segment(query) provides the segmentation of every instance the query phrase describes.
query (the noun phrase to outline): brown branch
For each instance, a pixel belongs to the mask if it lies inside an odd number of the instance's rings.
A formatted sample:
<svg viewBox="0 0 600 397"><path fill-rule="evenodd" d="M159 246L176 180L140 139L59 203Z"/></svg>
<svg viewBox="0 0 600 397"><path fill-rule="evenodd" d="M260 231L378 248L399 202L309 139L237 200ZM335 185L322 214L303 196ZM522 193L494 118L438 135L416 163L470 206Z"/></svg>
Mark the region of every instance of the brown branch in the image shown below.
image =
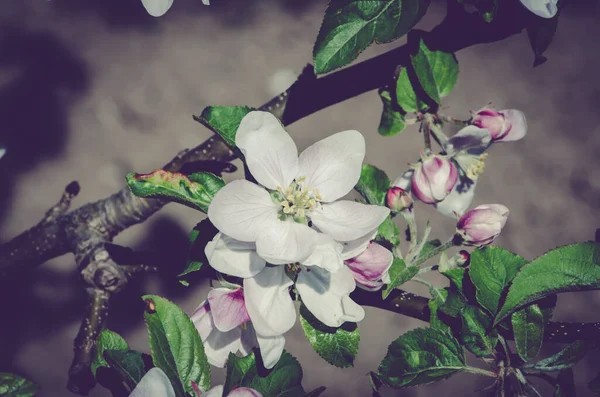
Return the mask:
<svg viewBox="0 0 600 397"><path fill-rule="evenodd" d="M65 215L70 198L52 211L49 218L6 243L0 246L0 278L15 272L25 272L55 257L72 252L83 278L88 285L90 304L75 342L75 356L70 372L69 389L85 394L93 386L88 377L93 341L101 329L107 312L111 295L124 287L130 274L112 259L105 246L120 232L133 225L143 222L163 207L167 201L135 197L127 187L109 197L83 206ZM452 52L478 44L498 41L520 32L524 27L524 21L519 16L523 12L517 4L508 3L501 8L493 23L485 23L477 16L463 12L450 0L448 14L444 21L430 32L411 32L408 44L374 58L317 79L308 66L294 85L260 108L274 113L286 125L332 105L391 83L396 69L401 64L406 64L409 54L415 51L422 37L430 49ZM200 161L230 162L236 157L219 136L213 136L196 148L180 153L163 168L175 172L190 163ZM419 306L423 298L404 295L404 300L398 295L380 304L385 309L421 318L423 308ZM362 304L374 304L370 299Z"/></svg>

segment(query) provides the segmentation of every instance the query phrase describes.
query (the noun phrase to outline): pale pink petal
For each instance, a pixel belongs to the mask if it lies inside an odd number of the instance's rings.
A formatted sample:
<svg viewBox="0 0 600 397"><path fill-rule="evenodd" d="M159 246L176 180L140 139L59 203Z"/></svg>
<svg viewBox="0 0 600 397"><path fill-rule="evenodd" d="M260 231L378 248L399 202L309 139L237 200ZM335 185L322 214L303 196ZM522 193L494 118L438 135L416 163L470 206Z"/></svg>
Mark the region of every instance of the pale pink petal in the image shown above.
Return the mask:
<svg viewBox="0 0 600 397"><path fill-rule="evenodd" d="M515 109L508 109L500 111L505 115L507 120L510 124L510 128L508 130L500 139L496 140L498 142L504 142L520 140L526 135L527 131L527 122L525 116L523 112Z"/></svg>
<svg viewBox="0 0 600 397"><path fill-rule="evenodd" d="M380 280L389 269L393 261L393 254L387 249L376 243L371 243L365 251L359 256L345 262L352 272L356 281L361 284L365 284L369 286L371 282Z"/></svg>
<svg viewBox="0 0 600 397"><path fill-rule="evenodd" d="M330 235L320 234L316 248L308 258L300 263L306 266L317 266L333 272L339 270L343 265L342 252L343 246L334 240Z"/></svg>
<svg viewBox="0 0 600 397"><path fill-rule="evenodd" d="M336 240L342 242L349 242L364 236L377 228L383 222L390 212L388 208L382 206L362 204L357 202L341 200L328 204L324 204L309 213L309 216L315 226L319 228L322 232L331 236Z"/></svg>
<svg viewBox="0 0 600 397"><path fill-rule="evenodd" d="M208 243L205 248L205 254L211 267L222 273L238 277L245 278L253 276L262 270L266 263L256 252L256 247L255 243L239 241L221 233L217 233L213 240Z"/></svg>
<svg viewBox="0 0 600 397"><path fill-rule="evenodd" d="M173 0L141 0L144 7L149 14L154 17L159 17L163 15L170 9L173 4Z"/></svg>
<svg viewBox="0 0 600 397"><path fill-rule="evenodd" d="M277 118L269 112L252 111L243 118L236 133L236 144L245 156L246 163L253 177L262 185L273 190L279 187L287 188L298 173L298 150L290 135L286 132Z"/></svg>
<svg viewBox="0 0 600 397"><path fill-rule="evenodd" d="M229 393L227 397L264 397L260 393L253 389L242 387L241 388L237 388L233 390Z"/></svg>
<svg viewBox="0 0 600 397"><path fill-rule="evenodd" d="M299 167L298 176L306 176L305 186L308 188L317 189L324 202L330 202L338 199L349 193L359 180L365 153L365 140L361 133L357 131L350 130L335 134L315 143L302 152L299 158Z"/></svg>
<svg viewBox="0 0 600 397"><path fill-rule="evenodd" d="M227 332L245 323L250 319L245 306L243 292L241 288L234 290L226 288L214 288L208 294L208 299L214 323L217 329L222 332Z"/></svg>
<svg viewBox="0 0 600 397"><path fill-rule="evenodd" d="M317 245L319 234L314 230L304 224L298 223L290 219L283 221L278 219L274 219L261 231L256 240L257 254L269 263L276 264L283 264L300 262L308 258L315 249Z"/></svg>
<svg viewBox="0 0 600 397"><path fill-rule="evenodd" d="M175 397L175 393L170 381L166 374L158 367L154 367L145 374L132 392L128 397Z"/></svg>
<svg viewBox="0 0 600 397"><path fill-rule="evenodd" d="M314 267L312 268L303 268L299 274L296 283L296 287L301 297L302 301L310 312L319 320L329 327L340 327L345 321L356 322L361 321L364 317L364 310L349 298L349 294L355 289L356 285L352 273L349 268L344 267L334 274L320 268Z"/></svg>
<svg viewBox="0 0 600 397"><path fill-rule="evenodd" d="M371 242L371 241L375 239L378 233L378 227L363 236L351 241L345 243L342 253L342 258L345 260L350 259L356 257L365 251Z"/></svg>
<svg viewBox="0 0 600 397"><path fill-rule="evenodd" d="M296 320L296 314L295 307L289 292L289 288L293 283L291 279L286 275L284 266L267 266L258 274L251 278L244 279L244 291L246 307L254 327L257 333L263 336L278 336L283 334L292 328Z"/></svg>
<svg viewBox="0 0 600 397"><path fill-rule="evenodd" d="M470 206L474 197L476 182L475 180L465 191L459 190L460 182L456 184L450 194L443 200L435 204L436 209L442 214L455 219L457 215L461 217Z"/></svg>
<svg viewBox="0 0 600 397"><path fill-rule="evenodd" d="M256 337L260 350L261 355L263 362L264 367L268 369L272 368L276 365L280 358L282 354L284 347L285 343L285 339L283 335L267 337L261 336L257 334Z"/></svg>
<svg viewBox="0 0 600 397"><path fill-rule="evenodd" d="M218 230L234 239L246 242L254 242L261 231L276 219L279 206L274 203L266 190L257 185L245 180L236 180L227 184L217 192L208 209L208 217Z"/></svg>

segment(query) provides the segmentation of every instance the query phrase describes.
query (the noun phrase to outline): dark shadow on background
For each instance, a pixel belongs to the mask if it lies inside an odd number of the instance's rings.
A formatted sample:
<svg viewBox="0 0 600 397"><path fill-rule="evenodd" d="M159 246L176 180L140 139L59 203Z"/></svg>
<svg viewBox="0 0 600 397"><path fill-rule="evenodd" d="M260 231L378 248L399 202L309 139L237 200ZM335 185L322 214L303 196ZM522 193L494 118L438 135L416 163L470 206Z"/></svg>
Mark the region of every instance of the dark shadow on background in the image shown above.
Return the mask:
<svg viewBox="0 0 600 397"><path fill-rule="evenodd" d="M89 86L90 76L85 62L68 48L53 33L46 31L32 31L12 26L1 26L0 31L0 72L6 79L0 87L0 143L7 148L7 152L0 162L0 224L10 205L13 188L20 175L38 167L45 161L61 154L64 148L69 134L68 113L70 106L86 92Z"/></svg>

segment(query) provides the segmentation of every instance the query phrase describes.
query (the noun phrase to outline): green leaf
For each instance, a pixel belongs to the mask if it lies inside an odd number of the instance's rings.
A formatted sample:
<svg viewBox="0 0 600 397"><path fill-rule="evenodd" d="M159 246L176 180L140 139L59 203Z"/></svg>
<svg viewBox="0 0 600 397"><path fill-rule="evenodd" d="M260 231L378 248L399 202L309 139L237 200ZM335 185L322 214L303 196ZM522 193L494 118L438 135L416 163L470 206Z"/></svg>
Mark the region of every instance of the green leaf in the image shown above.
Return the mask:
<svg viewBox="0 0 600 397"><path fill-rule="evenodd" d="M395 0L331 0L324 17L313 51L315 73L319 74L326 73L346 65L353 61L366 48L374 41L378 43L384 43L392 41L406 34L422 17L426 12L429 2L422 0L407 1Z"/></svg>
<svg viewBox="0 0 600 397"><path fill-rule="evenodd" d="M180 173L161 170L156 170L151 173L145 174L129 173L126 178L131 191L138 197L155 198L168 199L201 211L206 213L211 202L214 196L225 184L222 178L207 172L194 173L187 176Z"/></svg>
<svg viewBox="0 0 600 397"><path fill-rule="evenodd" d="M144 316L149 335L149 342L154 365L164 371L171 381L177 396L185 397L185 392L192 393L193 391L191 384L192 380L205 390L210 389L210 369L199 334L189 317L175 304L161 297L149 295L143 296L148 306Z"/></svg>
<svg viewBox="0 0 600 397"><path fill-rule="evenodd" d="M420 263L421 258L425 257L427 255L434 249L440 246L442 242L438 239L432 239L434 240L429 240L425 242L421 251L419 254L419 258L416 263Z"/></svg>
<svg viewBox="0 0 600 397"><path fill-rule="evenodd" d="M394 107L391 96L389 91L380 89L379 94L383 104L383 108L380 123L378 129L379 134L383 136L394 136L403 131L406 125L404 114L402 113Z"/></svg>
<svg viewBox="0 0 600 397"><path fill-rule="evenodd" d="M533 67L538 66L546 62L547 58L543 54L549 46L556 32L558 24L559 14L557 13L554 17L549 19L545 18L531 18L529 26L526 27L530 45L534 54L534 60Z"/></svg>
<svg viewBox="0 0 600 397"><path fill-rule="evenodd" d="M446 300L443 304L439 306L439 310L448 315L455 318L459 317L461 312L467 304L467 301L463 294L456 287L452 286L446 289L448 294Z"/></svg>
<svg viewBox="0 0 600 397"><path fill-rule="evenodd" d="M595 343L590 341L585 341L577 341L568 345L554 355L539 361L534 365L530 367L534 370L545 372L551 372L573 367L577 362L584 358L586 354L596 347Z"/></svg>
<svg viewBox="0 0 600 397"><path fill-rule="evenodd" d="M141 353L133 350L106 350L103 355L109 366L117 371L132 390L138 384L146 372Z"/></svg>
<svg viewBox="0 0 600 397"><path fill-rule="evenodd" d="M463 281L466 273L466 269L462 268L455 268L441 273L445 276L450 280L451 286L453 286L462 293L463 289Z"/></svg>
<svg viewBox="0 0 600 397"><path fill-rule="evenodd" d="M229 146L235 147L235 137L241 120L249 113L256 109L246 106L209 106L204 108L200 116L194 118L198 121L221 136Z"/></svg>
<svg viewBox="0 0 600 397"><path fill-rule="evenodd" d="M308 341L316 352L326 361L330 364L339 367L352 367L355 358L358 352L360 337L359 331L355 323L346 323L337 328L329 327L322 323L303 305L300 308L300 316L301 324Z"/></svg>
<svg viewBox="0 0 600 397"><path fill-rule="evenodd" d="M390 283L385 286L382 293L383 299L386 299L393 290L397 287L403 284L413 278L419 271L419 267L415 266L407 267L404 261L399 258L395 258L391 266L388 271L390 279Z"/></svg>
<svg viewBox="0 0 600 397"><path fill-rule="evenodd" d="M430 312L430 319L429 323L431 328L435 328L445 332L451 332L451 328L446 324L440 320L438 310L441 305L443 305L447 298L448 292L446 289L432 287L430 290L432 297L433 298L429 300L428 304Z"/></svg>
<svg viewBox="0 0 600 397"><path fill-rule="evenodd" d="M14 374L10 373L0 373L0 395L4 397L31 397L36 395L39 389L38 385L24 378Z"/></svg>
<svg viewBox="0 0 600 397"><path fill-rule="evenodd" d="M600 288L600 264L594 262L594 257L597 253L599 245L593 242L586 242L560 247L544 254L523 267L513 280L508 292L506 300L502 308L496 317L495 324L518 309L532 302L549 295L563 292L588 290Z"/></svg>
<svg viewBox="0 0 600 397"><path fill-rule="evenodd" d="M95 345L94 356L90 368L94 376L96 376L97 367L108 367L108 364L104 358L104 352L110 350L128 351L129 347L126 341L118 334L107 329L103 329L97 337Z"/></svg>
<svg viewBox="0 0 600 397"><path fill-rule="evenodd" d="M376 241L384 240L388 242L395 247L400 244L399 236L400 232L396 224L390 215L380 225L378 229L378 234L376 238Z"/></svg>
<svg viewBox="0 0 600 397"><path fill-rule="evenodd" d="M522 359L526 362L538 355L542 346L544 326L544 319L543 314L538 305L534 304L522 309L512 314L512 324L517 352Z"/></svg>
<svg viewBox="0 0 600 397"><path fill-rule="evenodd" d="M388 348L388 352L378 368L378 377L387 385L396 388L410 387L443 379L466 368L466 360L464 352L459 342L446 332L433 328L423 328L410 331L399 337Z"/></svg>
<svg viewBox="0 0 600 397"><path fill-rule="evenodd" d="M319 397L326 389L326 387L324 386L320 386L322 387L319 387L306 394L305 397Z"/></svg>
<svg viewBox="0 0 600 397"><path fill-rule="evenodd" d="M495 316L497 312L501 296L504 290L522 267L528 262L525 259L500 247L494 246L476 250L471 253L469 276L476 289L476 298L479 304Z"/></svg>
<svg viewBox="0 0 600 397"><path fill-rule="evenodd" d="M456 83L458 75L458 64L453 54L446 53L441 51L430 51L421 39L419 51L415 56L410 58L420 84L429 97L439 104L441 103L441 97L448 95L451 91Z"/></svg>
<svg viewBox="0 0 600 397"><path fill-rule="evenodd" d="M557 380L557 384L555 392L553 397L576 397L576 391L573 371L571 368L560 370Z"/></svg>
<svg viewBox="0 0 600 397"><path fill-rule="evenodd" d="M251 388L261 393L263 397L304 397L305 393L301 385L302 378L303 374L300 365L296 359L288 353L284 351L278 363L269 372L266 376L259 376L254 353L242 358L230 353L227 363L227 377L224 385L223 396L227 396L234 387L246 387Z"/></svg>
<svg viewBox="0 0 600 397"><path fill-rule="evenodd" d="M385 206L386 196L387 192L390 187L390 181L385 172L374 166L367 164L363 164L360 177L355 189L364 197L368 204L371 204Z"/></svg>
<svg viewBox="0 0 600 397"><path fill-rule="evenodd" d="M398 76L396 83L396 94L397 104L406 112L415 112L426 109L427 105L422 100L418 99L409 77L408 72L406 68L402 68Z"/></svg>
<svg viewBox="0 0 600 397"><path fill-rule="evenodd" d="M461 334L460 339L466 348L477 357L483 357L494 353L494 349L497 343L497 334L495 330L490 330L493 319L484 311L478 307L470 305L466 305L460 313L461 321Z"/></svg>

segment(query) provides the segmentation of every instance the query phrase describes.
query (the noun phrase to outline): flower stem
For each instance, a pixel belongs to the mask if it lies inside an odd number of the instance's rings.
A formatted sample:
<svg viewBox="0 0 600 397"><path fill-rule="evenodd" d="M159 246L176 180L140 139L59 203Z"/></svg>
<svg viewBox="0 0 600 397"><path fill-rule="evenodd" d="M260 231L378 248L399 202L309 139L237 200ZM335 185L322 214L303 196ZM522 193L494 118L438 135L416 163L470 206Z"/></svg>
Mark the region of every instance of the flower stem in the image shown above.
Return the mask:
<svg viewBox="0 0 600 397"><path fill-rule="evenodd" d="M414 214L414 209L409 211L401 211L400 213L406 222L408 227L410 240L409 243L409 248L407 258L417 245L418 241L417 228L416 220Z"/></svg>
<svg viewBox="0 0 600 397"><path fill-rule="evenodd" d="M418 266L423 263L444 251L454 246L453 239L450 239L445 243L433 249L417 259L417 261L413 265Z"/></svg>
<svg viewBox="0 0 600 397"><path fill-rule="evenodd" d="M474 367L468 366L464 368L464 371L469 373L482 375L490 377L496 378L499 376L495 372Z"/></svg>
<svg viewBox="0 0 600 397"><path fill-rule="evenodd" d="M425 148L431 150L431 141L430 136L431 130L430 132L431 117L429 114L425 114L424 120L421 124L421 132L423 133L424 143Z"/></svg>
<svg viewBox="0 0 600 397"><path fill-rule="evenodd" d="M409 256L407 257L408 263L409 265L413 263L418 257L418 256L421 252L428 238L431 231L431 227L428 221L427 224L421 240L416 247L415 247L409 252Z"/></svg>
<svg viewBox="0 0 600 397"><path fill-rule="evenodd" d="M412 281L422 284L426 286L430 289L434 288L434 286L432 284L425 280L417 277L413 277L413 278L409 280Z"/></svg>
<svg viewBox="0 0 600 397"><path fill-rule="evenodd" d="M454 124L458 126L464 127L470 124L468 120L467 121L463 120L456 119L456 118L439 113L438 112L437 116L440 120Z"/></svg>

